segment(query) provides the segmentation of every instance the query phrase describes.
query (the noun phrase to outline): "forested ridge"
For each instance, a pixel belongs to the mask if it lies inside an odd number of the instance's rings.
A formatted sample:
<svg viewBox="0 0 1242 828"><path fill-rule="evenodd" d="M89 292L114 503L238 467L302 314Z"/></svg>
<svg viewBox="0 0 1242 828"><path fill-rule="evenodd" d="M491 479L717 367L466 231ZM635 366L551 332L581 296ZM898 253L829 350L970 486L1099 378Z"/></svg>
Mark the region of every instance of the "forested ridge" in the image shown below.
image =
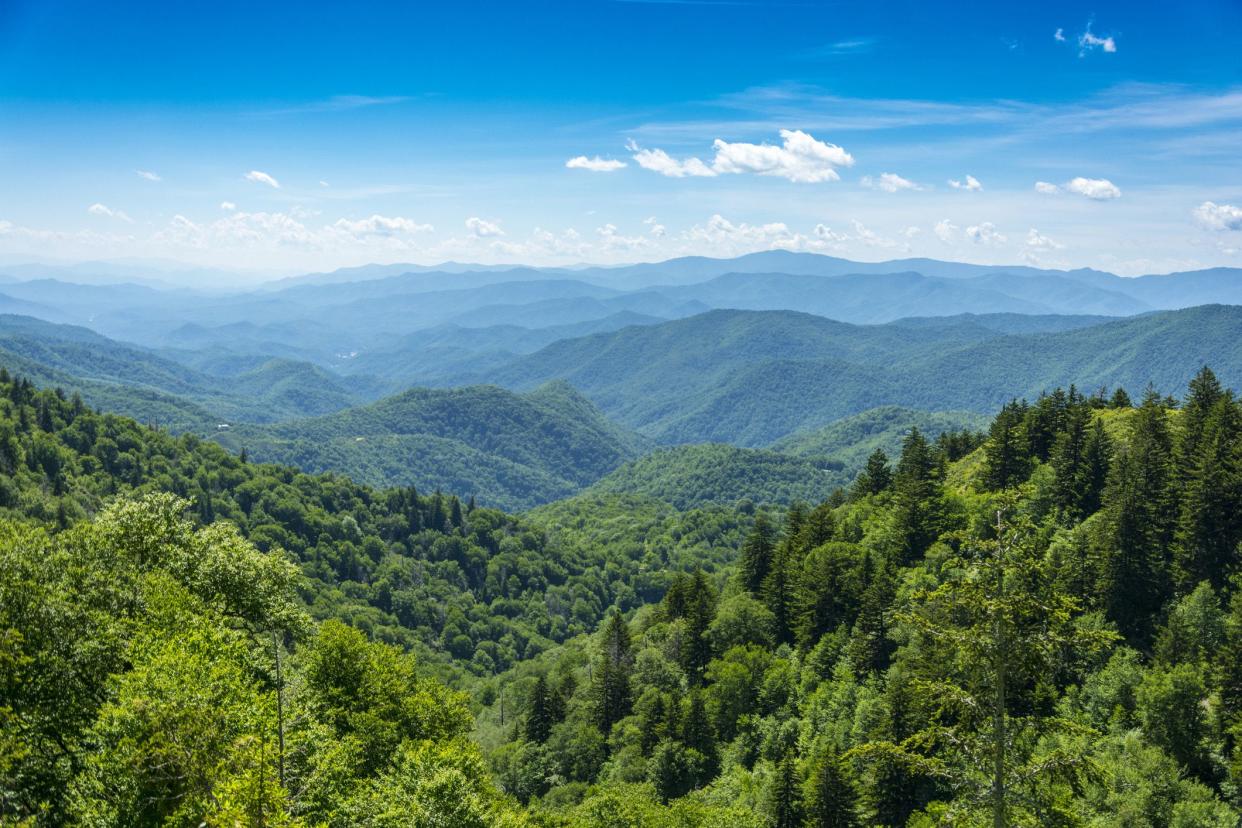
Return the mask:
<svg viewBox="0 0 1242 828"><path fill-rule="evenodd" d="M856 481L821 501L777 511L746 501L685 511L647 497L589 494L514 517L444 494L363 487L340 477L259 464L191 436L176 437L88 408L79 400L0 374L0 675L0 817L39 824L708 826L994 825L1237 826L1242 800L1242 572L1242 405L1204 368L1184 399L1058 390L1002 408L984 440L952 431L933 442L912 428L895 458L876 450Z"/></svg>

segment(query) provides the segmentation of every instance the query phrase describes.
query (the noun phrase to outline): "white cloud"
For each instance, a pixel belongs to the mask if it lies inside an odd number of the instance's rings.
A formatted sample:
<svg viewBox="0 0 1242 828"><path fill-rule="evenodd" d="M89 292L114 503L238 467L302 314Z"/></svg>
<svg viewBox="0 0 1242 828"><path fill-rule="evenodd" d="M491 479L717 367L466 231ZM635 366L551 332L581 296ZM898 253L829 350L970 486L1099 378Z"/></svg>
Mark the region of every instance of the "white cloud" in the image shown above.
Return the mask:
<svg viewBox="0 0 1242 828"><path fill-rule="evenodd" d="M856 219L851 221L851 226L854 232L854 239L870 247L909 249L907 245L882 235L872 230Z"/></svg>
<svg viewBox="0 0 1242 828"><path fill-rule="evenodd" d="M322 187L326 188L330 186L328 182L324 180L319 180L318 184L321 188Z"/></svg>
<svg viewBox="0 0 1242 828"><path fill-rule="evenodd" d="M96 203L89 206L87 210L90 214L103 217L114 218L128 223L132 223L132 219L127 214L122 211L110 208L100 203Z"/></svg>
<svg viewBox="0 0 1242 828"><path fill-rule="evenodd" d="M783 142L780 147L768 144L730 143L717 139L714 143L716 154L712 169L720 173L751 173L780 177L797 183L812 183L840 180L835 168L853 166L854 158L841 147L821 141L802 131L782 129L779 134Z"/></svg>
<svg viewBox="0 0 1242 828"><path fill-rule="evenodd" d="M1107 53L1115 53L1117 50L1115 41L1113 37L1109 36L1101 38L1092 33L1089 26L1087 30L1079 37L1078 42L1080 48L1079 55L1084 56L1087 52L1098 48Z"/></svg>
<svg viewBox="0 0 1242 828"><path fill-rule="evenodd" d="M981 191L983 188L979 180L968 174L963 181L951 179L948 182L951 187L955 189L970 191Z"/></svg>
<svg viewBox="0 0 1242 828"><path fill-rule="evenodd" d="M158 182L162 180L160 175L159 175L154 172L145 170L135 170L136 174L142 178L154 182Z"/></svg>
<svg viewBox="0 0 1242 828"><path fill-rule="evenodd" d="M280 188L279 182L270 175L261 171L253 170L246 173L243 177L249 181L266 184L274 188Z"/></svg>
<svg viewBox="0 0 1242 828"><path fill-rule="evenodd" d="M780 241L787 241L794 236L786 224L779 222L754 225L743 222L736 224L718 214L714 214L705 224L693 226L682 233L682 240L727 255L743 251L769 249L779 246Z"/></svg>
<svg viewBox="0 0 1242 828"><path fill-rule="evenodd" d="M654 215L643 220L643 224L648 226L650 235L656 238L663 238L666 234L666 227L658 222Z"/></svg>
<svg viewBox="0 0 1242 828"><path fill-rule="evenodd" d="M946 218L938 222L934 227L933 231L940 240L945 243L949 243L954 239L956 232L959 228Z"/></svg>
<svg viewBox="0 0 1242 828"><path fill-rule="evenodd" d="M1066 38L1064 33L1064 29L1059 27L1056 30L1054 34L1054 40L1058 42L1065 42Z"/></svg>
<svg viewBox="0 0 1242 828"><path fill-rule="evenodd" d="M869 188L881 190L888 193L894 193L904 190L922 190L919 185L894 173L882 173L877 179L870 176L864 176L861 180L862 185Z"/></svg>
<svg viewBox="0 0 1242 828"><path fill-rule="evenodd" d="M1209 229L1220 231L1242 231L1242 208L1228 204L1217 204L1211 201L1206 201L1193 210L1193 215L1200 224Z"/></svg>
<svg viewBox="0 0 1242 828"><path fill-rule="evenodd" d="M1031 228L1028 232L1025 243L1026 247L1031 250L1046 251L1064 249L1063 245L1044 235L1034 228Z"/></svg>
<svg viewBox="0 0 1242 828"><path fill-rule="evenodd" d="M355 220L340 219L332 225L333 229L357 239L372 237L394 237L435 231L431 224L422 224L403 217L388 217L376 214L367 218Z"/></svg>
<svg viewBox="0 0 1242 828"><path fill-rule="evenodd" d="M504 235L503 231L498 224L476 217L470 217L465 222L466 227L476 238L490 238Z"/></svg>
<svg viewBox="0 0 1242 828"><path fill-rule="evenodd" d="M1037 181L1034 186L1036 191L1043 194L1058 194L1061 188L1057 185L1052 183L1041 181Z"/></svg>
<svg viewBox="0 0 1242 828"><path fill-rule="evenodd" d="M235 203L228 201L222 201L219 206L221 210L228 211L234 211L238 208Z"/></svg>
<svg viewBox="0 0 1242 828"><path fill-rule="evenodd" d="M923 232L921 227L911 225L913 226L908 226L901 231L901 235L908 239L912 239L919 235Z"/></svg>
<svg viewBox="0 0 1242 828"><path fill-rule="evenodd" d="M669 177L709 177L728 174L755 174L782 178L797 183L814 183L839 180L837 168L852 166L855 159L840 146L821 141L802 131L783 129L779 132L782 145L729 142L717 138L713 143L715 155L710 166L697 156L678 161L663 150L641 148L632 141L626 143L635 161L642 167Z"/></svg>
<svg viewBox="0 0 1242 828"><path fill-rule="evenodd" d="M813 233L815 237L825 242L837 244L845 242L851 238L848 234L836 231L826 225L820 223L815 226Z"/></svg>
<svg viewBox="0 0 1242 828"><path fill-rule="evenodd" d="M992 222L982 222L978 225L967 227L966 236L974 243L989 246L996 246L1007 242L1007 237L1000 233Z"/></svg>
<svg viewBox="0 0 1242 828"><path fill-rule="evenodd" d="M1108 200L1115 199L1121 196L1121 190L1108 179L1092 179L1081 177L1076 177L1064 185L1065 190L1081 195L1094 200Z"/></svg>
<svg viewBox="0 0 1242 828"><path fill-rule="evenodd" d="M654 244L649 238L642 236L628 236L618 233L615 225L609 223L595 229L599 242L599 249L605 252L622 252L650 248Z"/></svg>
<svg viewBox="0 0 1242 828"><path fill-rule="evenodd" d="M627 147L634 153L633 157L640 167L668 177L680 178L687 177L714 177L717 173L706 165L700 158L693 157L680 161L671 157L664 150L640 148L631 142Z"/></svg>
<svg viewBox="0 0 1242 828"><path fill-rule="evenodd" d="M589 158L583 154L568 160L565 165L568 169L581 169L593 172L612 172L626 167L627 163L614 159L604 159L597 155Z"/></svg>

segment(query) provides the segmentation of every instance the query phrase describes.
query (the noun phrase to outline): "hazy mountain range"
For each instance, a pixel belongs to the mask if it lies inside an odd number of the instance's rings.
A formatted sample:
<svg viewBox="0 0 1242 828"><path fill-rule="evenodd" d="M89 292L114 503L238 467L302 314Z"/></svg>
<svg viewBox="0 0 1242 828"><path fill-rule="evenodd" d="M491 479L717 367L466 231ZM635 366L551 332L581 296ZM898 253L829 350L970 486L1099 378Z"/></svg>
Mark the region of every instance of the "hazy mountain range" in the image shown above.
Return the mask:
<svg viewBox="0 0 1242 828"><path fill-rule="evenodd" d="M288 278L247 291L209 292L161 285L148 269L129 282L117 266L112 284L94 268L17 267L0 273L0 363L38 382L78 391L93 405L249 449L253 456L348 473L368 482L439 486L519 509L598 485L608 491L673 489L655 478L692 469L737 480L767 475L774 498L803 496L793 482L809 462L821 471L814 490L848 481L872 447L893 447L913 424L933 432L973 426L1008 399L1071 383L1180 392L1200 364L1211 364L1228 386L1242 382L1242 271L1225 268L1127 279L1095 270L1055 271L922 260L862 263L818 255L774 251L729 259L690 258L613 268L376 265ZM655 445L719 444L708 448L647 456ZM728 479L697 488L732 497Z"/></svg>

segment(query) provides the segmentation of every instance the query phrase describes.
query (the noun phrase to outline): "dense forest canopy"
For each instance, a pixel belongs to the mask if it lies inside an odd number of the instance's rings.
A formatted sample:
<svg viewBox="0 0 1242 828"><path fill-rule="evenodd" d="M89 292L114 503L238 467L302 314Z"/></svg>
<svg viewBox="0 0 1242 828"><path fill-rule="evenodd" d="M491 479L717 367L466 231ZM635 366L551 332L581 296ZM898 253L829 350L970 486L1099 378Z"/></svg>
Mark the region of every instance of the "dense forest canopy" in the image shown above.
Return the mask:
<svg viewBox="0 0 1242 828"><path fill-rule="evenodd" d="M877 448L856 480L820 501L778 510L747 501L686 510L643 496L594 493L513 517L440 492L370 489L342 478L253 463L216 445L92 411L78 399L0 374L0 734L0 813L9 823L114 825L159 824L668 826L1035 825L1236 826L1242 804L1242 573L1242 404L1205 368L1182 399L1060 389L1003 406L983 439L951 432L934 441L912 428L894 457Z"/></svg>

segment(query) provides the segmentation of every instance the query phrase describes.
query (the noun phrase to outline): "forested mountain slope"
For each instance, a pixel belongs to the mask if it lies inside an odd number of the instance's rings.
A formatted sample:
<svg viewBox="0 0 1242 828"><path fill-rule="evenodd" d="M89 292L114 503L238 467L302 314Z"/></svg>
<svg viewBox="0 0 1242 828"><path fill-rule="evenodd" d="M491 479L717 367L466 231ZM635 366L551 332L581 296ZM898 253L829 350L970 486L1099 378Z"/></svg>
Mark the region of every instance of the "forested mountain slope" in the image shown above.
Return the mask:
<svg viewBox="0 0 1242 828"><path fill-rule="evenodd" d="M593 494L539 508L521 520L444 495L387 490L250 462L191 436L175 438L0 374L0 659L5 665L0 728L0 816L118 825L165 819L334 825L383 824L383 813L467 825L638 826L973 825L1001 811L1006 824L1233 826L1239 819L1242 604L1236 576L1242 530L1242 406L1204 369L1182 405L1153 391L1135 408L1122 392L1106 399L1059 391L1002 409L982 446L909 432L894 464L875 452L859 480L816 505L793 504L782 518L749 503L684 511L645 497ZM430 669L467 691L477 715L471 742L467 701L424 676ZM330 619L415 650L417 664ZM147 499L103 508L114 497Z"/></svg>
<svg viewBox="0 0 1242 828"><path fill-rule="evenodd" d="M571 824L682 824L910 826L1007 824L1234 826L1238 818L1242 598L1237 577L1242 526L1233 517L1242 505L1242 406L1205 370L1195 380L1184 406L1151 392L1137 409L1120 392L1109 402L1063 391L1005 407L993 422L986 444L955 462L912 430L894 466L877 454L852 489L814 507L795 505L778 524L759 515L732 568L683 576L658 603L630 616L612 615L592 641L571 641L506 674L508 710L524 710L516 726L500 726L495 704L480 717L477 732L503 785L549 819L568 813Z"/></svg>
<svg viewBox="0 0 1242 828"><path fill-rule="evenodd" d="M648 448L646 439L605 419L591 403L565 383L553 382L526 394L517 394L491 385L453 389L414 389L369 405L318 418L296 420L271 426L240 426L214 436L219 442L236 450L245 448L257 459L291 464L312 471L335 470L372 485L417 485L472 495L491 505L520 509L572 494Z"/></svg>
<svg viewBox="0 0 1242 828"><path fill-rule="evenodd" d="M855 326L791 312L717 311L674 322L559 342L489 374L490 380L522 389L557 377L569 381L599 404L605 413L663 443L717 441L762 447L794 432L811 429L880 405L903 405L928 410L992 411L1014 396L1032 396L1047 388L1075 383L1092 390L1102 385L1141 388L1149 382L1175 391L1185 388L1197 365L1213 364L1228 383L1242 383L1242 307L1205 306L1117 320L1080 329L1005 335L963 317L941 325L932 323Z"/></svg>

